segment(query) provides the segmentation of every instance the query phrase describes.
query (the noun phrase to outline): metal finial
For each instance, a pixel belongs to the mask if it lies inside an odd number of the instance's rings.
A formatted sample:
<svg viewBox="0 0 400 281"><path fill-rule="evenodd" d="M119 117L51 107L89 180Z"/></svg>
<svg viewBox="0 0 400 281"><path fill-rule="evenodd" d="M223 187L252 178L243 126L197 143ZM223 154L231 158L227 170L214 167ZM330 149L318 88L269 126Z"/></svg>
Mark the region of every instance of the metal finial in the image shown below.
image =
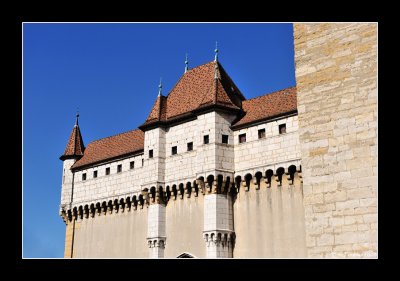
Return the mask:
<svg viewBox="0 0 400 281"><path fill-rule="evenodd" d="M75 127L76 126L78 126L79 110L79 108L77 108L76 119Z"/></svg>
<svg viewBox="0 0 400 281"><path fill-rule="evenodd" d="M186 53L185 68L185 74L188 70L188 54Z"/></svg>
<svg viewBox="0 0 400 281"><path fill-rule="evenodd" d="M215 55L215 60L214 58L215 65L215 72L214 79L218 79L218 45L216 40Z"/></svg>
<svg viewBox="0 0 400 281"><path fill-rule="evenodd" d="M160 97L162 94L162 79L160 76L159 90L158 96Z"/></svg>
<svg viewBox="0 0 400 281"><path fill-rule="evenodd" d="M218 45L216 40L216 46L214 51L215 53L215 57L214 61L217 62L218 60Z"/></svg>

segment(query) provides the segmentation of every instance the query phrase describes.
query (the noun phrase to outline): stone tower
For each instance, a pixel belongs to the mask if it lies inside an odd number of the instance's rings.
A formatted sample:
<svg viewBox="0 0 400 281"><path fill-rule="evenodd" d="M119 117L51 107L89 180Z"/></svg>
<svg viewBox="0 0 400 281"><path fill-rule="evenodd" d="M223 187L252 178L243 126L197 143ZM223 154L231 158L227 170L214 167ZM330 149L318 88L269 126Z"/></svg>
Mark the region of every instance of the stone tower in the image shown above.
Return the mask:
<svg viewBox="0 0 400 281"><path fill-rule="evenodd" d="M66 244L64 256L72 257L72 251L71 242L73 238L73 231L75 222L72 217L72 213L70 211L67 215L64 210L71 210L71 205L74 199L73 197L73 193L75 178L75 173L71 169L72 165L84 155L84 151L85 149L83 141L78 122L79 114L77 114L75 124L69 138L67 145L63 154L60 158L63 162L62 187L61 195L61 199L60 214L65 218L69 217L70 220L64 219L67 224L65 246ZM67 223L73 220L72 225Z"/></svg>

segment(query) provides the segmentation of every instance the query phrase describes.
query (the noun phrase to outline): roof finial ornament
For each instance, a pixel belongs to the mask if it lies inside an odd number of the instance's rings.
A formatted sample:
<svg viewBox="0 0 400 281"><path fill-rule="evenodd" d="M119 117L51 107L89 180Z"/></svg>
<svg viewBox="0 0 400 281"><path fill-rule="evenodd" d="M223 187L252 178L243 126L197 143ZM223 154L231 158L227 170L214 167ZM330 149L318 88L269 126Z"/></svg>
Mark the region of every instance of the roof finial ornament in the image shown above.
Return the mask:
<svg viewBox="0 0 400 281"><path fill-rule="evenodd" d="M159 90L158 97L161 97L162 93L162 77L160 77Z"/></svg>
<svg viewBox="0 0 400 281"><path fill-rule="evenodd" d="M75 127L76 126L78 126L79 110L79 108L77 108L76 119Z"/></svg>
<svg viewBox="0 0 400 281"><path fill-rule="evenodd" d="M188 70L188 55L186 52L185 66L185 74Z"/></svg>
<svg viewBox="0 0 400 281"><path fill-rule="evenodd" d="M216 46L214 51L215 53L215 57L214 61L217 62L218 60L218 45L216 40Z"/></svg>
<svg viewBox="0 0 400 281"><path fill-rule="evenodd" d="M214 63L215 61L215 74L214 79L218 79L218 47L217 42L216 40L215 56Z"/></svg>

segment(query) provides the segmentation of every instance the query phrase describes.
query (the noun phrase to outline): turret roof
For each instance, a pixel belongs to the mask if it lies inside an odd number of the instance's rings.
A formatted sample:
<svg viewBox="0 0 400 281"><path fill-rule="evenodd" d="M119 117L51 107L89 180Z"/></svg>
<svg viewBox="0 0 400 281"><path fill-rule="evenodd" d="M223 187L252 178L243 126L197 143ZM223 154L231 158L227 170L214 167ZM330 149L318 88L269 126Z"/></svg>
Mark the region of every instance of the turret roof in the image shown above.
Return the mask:
<svg viewBox="0 0 400 281"><path fill-rule="evenodd" d="M79 125L75 124L72 131L68 142L63 155L59 159L64 160L70 158L79 158L84 155L84 152L85 148L80 130Z"/></svg>

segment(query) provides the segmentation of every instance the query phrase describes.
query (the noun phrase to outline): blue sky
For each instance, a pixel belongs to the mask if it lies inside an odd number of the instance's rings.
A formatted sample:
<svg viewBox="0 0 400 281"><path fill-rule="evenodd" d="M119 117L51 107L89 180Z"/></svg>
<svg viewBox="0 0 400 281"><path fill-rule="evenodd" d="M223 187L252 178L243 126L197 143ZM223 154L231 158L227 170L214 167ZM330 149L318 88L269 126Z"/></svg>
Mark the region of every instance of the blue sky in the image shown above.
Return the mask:
<svg viewBox="0 0 400 281"><path fill-rule="evenodd" d="M119 23L86 24L24 23L23 28L23 213L23 257L33 258L44 257L48 258L63 257L65 226L58 214L61 193L62 163L58 158L63 152L74 124L76 111L79 106L80 118L79 122L85 145L94 140L134 129L144 122L157 96L159 79L163 78L163 95L169 92L184 72L185 52L189 57L189 67L193 67L212 61L214 57L215 40L219 43L219 61L247 99L295 85L293 38L293 24L155 24Z"/></svg>

